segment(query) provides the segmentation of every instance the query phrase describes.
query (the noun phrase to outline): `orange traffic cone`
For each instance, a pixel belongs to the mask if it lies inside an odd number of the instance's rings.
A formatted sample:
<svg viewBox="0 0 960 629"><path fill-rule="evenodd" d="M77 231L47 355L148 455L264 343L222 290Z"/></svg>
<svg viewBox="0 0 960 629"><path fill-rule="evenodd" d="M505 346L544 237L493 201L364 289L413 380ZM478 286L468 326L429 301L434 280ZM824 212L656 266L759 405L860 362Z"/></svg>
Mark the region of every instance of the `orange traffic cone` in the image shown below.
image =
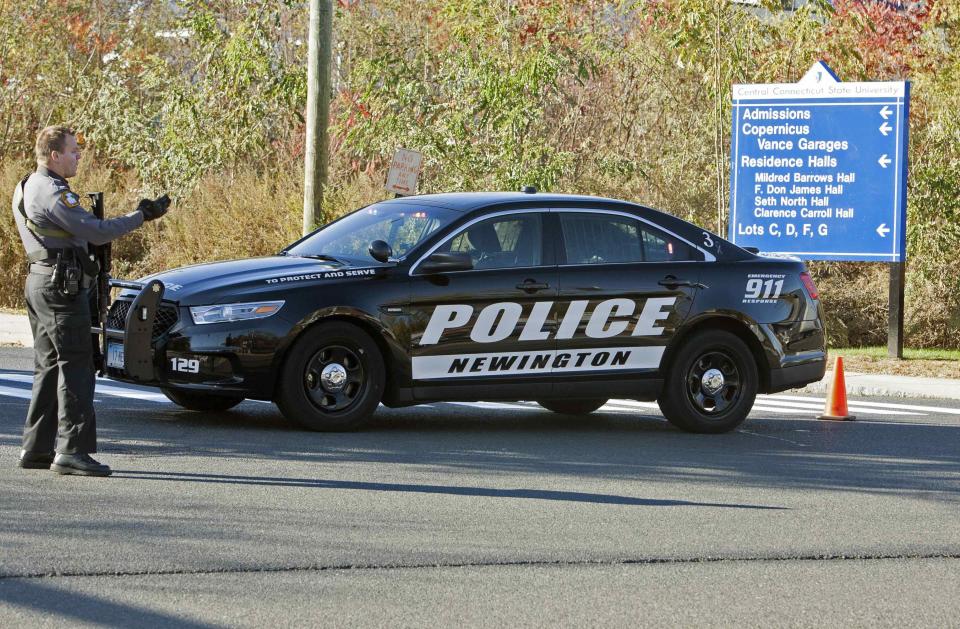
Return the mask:
<svg viewBox="0 0 960 629"><path fill-rule="evenodd" d="M842 421L847 420L854 420L855 416L849 414L847 403L845 380L843 370L843 360L841 356L837 356L833 373L833 380L827 392L826 402L824 412L817 419Z"/></svg>

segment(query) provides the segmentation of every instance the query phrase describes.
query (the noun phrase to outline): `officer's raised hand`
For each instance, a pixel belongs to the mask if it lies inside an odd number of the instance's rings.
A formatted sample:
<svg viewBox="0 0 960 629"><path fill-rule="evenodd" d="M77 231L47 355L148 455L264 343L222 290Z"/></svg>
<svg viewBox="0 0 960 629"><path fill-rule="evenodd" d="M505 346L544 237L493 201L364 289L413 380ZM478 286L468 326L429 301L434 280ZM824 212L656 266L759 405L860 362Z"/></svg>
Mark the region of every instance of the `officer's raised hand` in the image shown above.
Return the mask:
<svg viewBox="0 0 960 629"><path fill-rule="evenodd" d="M138 205L137 209L143 213L144 221L151 221L161 217L168 212L171 200L168 195L165 194L155 200L145 199L141 199Z"/></svg>

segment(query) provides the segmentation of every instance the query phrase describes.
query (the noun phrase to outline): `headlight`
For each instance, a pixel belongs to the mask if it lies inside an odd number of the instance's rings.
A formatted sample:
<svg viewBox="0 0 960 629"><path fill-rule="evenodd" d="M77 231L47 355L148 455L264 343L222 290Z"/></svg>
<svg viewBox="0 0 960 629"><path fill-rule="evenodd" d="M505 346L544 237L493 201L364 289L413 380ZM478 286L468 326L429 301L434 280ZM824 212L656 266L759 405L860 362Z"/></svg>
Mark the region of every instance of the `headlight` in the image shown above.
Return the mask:
<svg viewBox="0 0 960 629"><path fill-rule="evenodd" d="M276 301L200 306L190 307L191 316L195 324L206 324L245 320L260 319L268 317L279 311L285 302L281 301Z"/></svg>

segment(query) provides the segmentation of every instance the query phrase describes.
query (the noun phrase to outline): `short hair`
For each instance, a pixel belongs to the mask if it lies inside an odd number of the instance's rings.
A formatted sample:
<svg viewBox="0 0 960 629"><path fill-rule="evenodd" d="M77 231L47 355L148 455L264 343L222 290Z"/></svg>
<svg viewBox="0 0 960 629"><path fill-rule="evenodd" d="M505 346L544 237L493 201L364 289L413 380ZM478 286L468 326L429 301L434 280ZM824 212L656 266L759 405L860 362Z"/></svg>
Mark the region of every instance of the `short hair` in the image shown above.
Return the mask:
<svg viewBox="0 0 960 629"><path fill-rule="evenodd" d="M75 131L70 127L63 125L55 125L45 127L38 133L35 146L35 153L37 161L45 164L52 152L56 150L62 152L65 146L67 136L76 136Z"/></svg>

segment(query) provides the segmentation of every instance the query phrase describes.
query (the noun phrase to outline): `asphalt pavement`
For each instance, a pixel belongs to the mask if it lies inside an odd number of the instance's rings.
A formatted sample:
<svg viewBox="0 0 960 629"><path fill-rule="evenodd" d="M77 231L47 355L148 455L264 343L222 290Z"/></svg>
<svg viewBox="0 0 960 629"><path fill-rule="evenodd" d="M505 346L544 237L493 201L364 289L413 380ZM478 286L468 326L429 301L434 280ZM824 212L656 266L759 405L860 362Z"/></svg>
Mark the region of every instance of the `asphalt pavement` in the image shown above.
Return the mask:
<svg viewBox="0 0 960 629"><path fill-rule="evenodd" d="M381 408L369 429L349 434L308 433L289 426L272 404L249 401L226 413L205 414L181 410L153 389L98 382L97 405L102 460L116 469L111 479L66 477L14 467L30 387L30 350L3 349L0 360L0 626L150 626L203 627L283 625L392 626L456 625L477 626L723 626L738 625L955 626L960 606L960 409L957 400L852 396L853 422L819 422L823 396L789 393L760 397L746 424L726 435L690 435L666 424L654 404L615 400L588 417L559 416L530 403L435 404L394 410Z"/></svg>

